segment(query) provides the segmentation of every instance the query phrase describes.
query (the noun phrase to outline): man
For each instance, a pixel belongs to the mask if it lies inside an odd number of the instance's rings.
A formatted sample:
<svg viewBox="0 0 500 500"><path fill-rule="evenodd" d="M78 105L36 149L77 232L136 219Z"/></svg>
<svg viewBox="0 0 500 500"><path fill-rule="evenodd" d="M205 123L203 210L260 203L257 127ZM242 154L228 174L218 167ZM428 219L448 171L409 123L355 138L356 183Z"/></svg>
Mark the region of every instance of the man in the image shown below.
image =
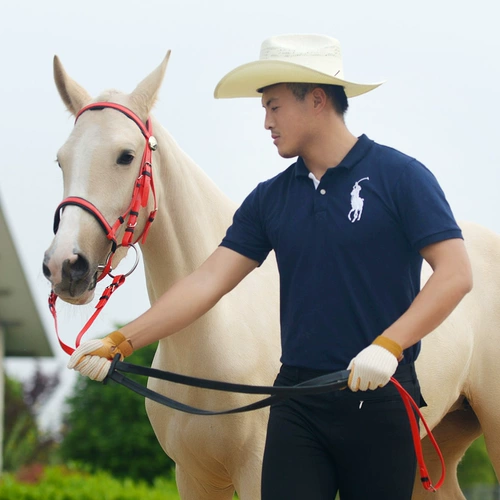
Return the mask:
<svg viewBox="0 0 500 500"><path fill-rule="evenodd" d="M236 68L220 81L214 93L217 98L260 96L265 112L265 124L282 158L299 158L287 170L258 186L240 206L220 247L195 271L172 287L141 317L102 340L86 342L72 356L68 366L101 381L109 370L109 361L117 352L125 356L137 349L176 332L195 321L275 251L280 272L281 304L282 368L275 383L289 386L325 373L350 368L349 390L288 400L271 408L263 467L262 499L333 499L339 490L343 499L410 499L416 464L407 416L396 389L387 383L394 375L418 402L420 391L414 368L421 340L446 318L472 286L471 270L460 231L435 177L415 159L363 137L352 136L343 121L349 98L370 91L380 84L361 85L344 80L339 42L329 37L314 35L284 35L270 38L263 43L260 60ZM423 258L432 266L433 274L420 292L420 273Z"/></svg>

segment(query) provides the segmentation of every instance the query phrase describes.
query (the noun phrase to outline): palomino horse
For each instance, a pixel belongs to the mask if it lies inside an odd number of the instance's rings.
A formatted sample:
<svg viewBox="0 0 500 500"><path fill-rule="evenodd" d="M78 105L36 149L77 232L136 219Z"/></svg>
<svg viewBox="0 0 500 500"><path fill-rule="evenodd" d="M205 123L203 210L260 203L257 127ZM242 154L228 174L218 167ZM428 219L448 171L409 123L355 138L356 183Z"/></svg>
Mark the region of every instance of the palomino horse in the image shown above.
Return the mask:
<svg viewBox="0 0 500 500"><path fill-rule="evenodd" d="M429 406L422 411L446 459L447 479L437 494L426 492L416 481L413 499L435 498L450 500L466 499L460 490L456 474L458 464L470 444L484 432L488 454L498 478L500 478L500 388L498 382L498 362L500 354L499 330L500 320L500 237L491 231L472 223L461 223L467 248L472 264L474 287L442 325L424 339L421 353L416 364L423 395ZM423 438L423 447L431 477L439 478L440 465L427 437ZM422 284L430 276L430 268L425 264L422 273Z"/></svg>
<svg viewBox="0 0 500 500"><path fill-rule="evenodd" d="M484 430L492 459L500 472L500 443L495 437L500 389L487 370L497 365L498 342L494 340L500 312L499 295L494 288L500 281L500 268L492 265L500 260L500 239L484 229L466 226L465 231L474 264L476 287L443 326L425 340L418 368L428 406L425 413L430 425L435 428L448 463L448 478L442 490L433 498L462 499L456 478L456 464L472 440ZM267 262L248 277L203 317L181 333L160 341L153 363L154 367L205 378L259 385L271 385L280 362L278 282L275 262L270 257ZM151 117L158 146L152 161L160 209L142 248L149 296L152 303L176 281L196 268L218 245L230 223L235 207L179 147L168 133ZM232 498L235 488L242 500L260 499L260 468L268 413L264 410L231 416L205 417L189 415L146 401L147 412L161 446L176 463L176 479L181 498L191 500L224 500ZM128 118L113 108L82 113L70 136L57 155L64 174L64 197L81 197L94 204L111 224L127 210L145 142L140 129ZM69 205L64 208L56 235L45 256L44 271L54 290L63 300L75 304L88 303L93 297L96 279L111 247L96 219L78 206ZM68 77L57 57L54 61L55 82L65 105L75 115L91 102L113 102L127 107L146 122L157 96L168 61L168 54L161 65L140 83L130 95L108 90L93 100L84 89ZM230 408L248 403L248 396L223 394L149 380L149 388L191 405L213 410ZM141 210L136 230L139 235L154 204L151 195L146 207ZM433 479L439 476L438 463L429 462ZM119 248L112 263L115 267L126 250ZM417 484L415 498L424 498L423 488Z"/></svg>

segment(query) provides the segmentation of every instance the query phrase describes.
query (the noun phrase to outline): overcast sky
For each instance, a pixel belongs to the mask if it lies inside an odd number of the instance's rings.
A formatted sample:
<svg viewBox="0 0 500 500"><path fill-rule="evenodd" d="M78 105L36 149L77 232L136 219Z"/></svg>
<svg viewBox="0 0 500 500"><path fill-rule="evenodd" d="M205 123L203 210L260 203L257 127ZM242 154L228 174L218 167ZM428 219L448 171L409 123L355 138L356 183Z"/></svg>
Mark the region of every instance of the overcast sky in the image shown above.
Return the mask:
<svg viewBox="0 0 500 500"><path fill-rule="evenodd" d="M2 118L0 122L3 152L0 161L0 199L44 323L58 357L46 366L63 370L68 357L59 349L46 303L49 287L41 272L43 253L51 242L53 211L62 197L62 181L54 157L71 130L72 122L59 97L52 79L52 57L57 53L68 73L94 96L109 87L128 92L161 62L168 48L173 50L155 114L181 145L230 198L238 202L260 181L275 175L291 162L280 158L263 126L263 112L259 99L213 100L213 89L221 77L235 66L258 59L261 42L271 35L289 33L322 33L338 38L342 43L345 78L362 83L388 81L379 89L351 100L346 122L354 134L366 133L370 138L416 157L434 172L444 189L458 220L472 220L500 233L499 206L500 169L499 126L500 38L498 34L499 0L405 2L400 0L356 1L316 0L278 0L256 3L237 0L88 0L78 3L58 0L2 2L0 23ZM115 323L129 322L148 306L141 269L115 295L89 334L89 338L107 334ZM62 335L70 343L94 308L59 305ZM27 372L33 362L9 362L10 373L21 367Z"/></svg>

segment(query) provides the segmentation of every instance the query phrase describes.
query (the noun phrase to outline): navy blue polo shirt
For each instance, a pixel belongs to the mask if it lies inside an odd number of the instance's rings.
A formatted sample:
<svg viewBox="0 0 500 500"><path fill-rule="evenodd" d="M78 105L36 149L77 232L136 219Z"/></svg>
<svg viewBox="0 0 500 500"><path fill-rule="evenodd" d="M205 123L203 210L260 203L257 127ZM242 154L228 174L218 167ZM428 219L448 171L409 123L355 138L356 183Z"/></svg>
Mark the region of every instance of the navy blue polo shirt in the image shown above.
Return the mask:
<svg viewBox="0 0 500 500"><path fill-rule="evenodd" d="M351 359L370 343L406 311L419 291L422 260L419 251L427 245L462 235L439 184L431 172L418 161L391 148L375 143L363 134L338 166L328 169L316 189L309 175L309 171L301 158L277 176L260 184L244 201L234 216L233 222L221 244L262 264L271 250L275 250L280 278L280 311L282 351L281 363L294 366L334 371L346 368ZM419 343L404 351L404 363L415 361L420 349Z"/></svg>

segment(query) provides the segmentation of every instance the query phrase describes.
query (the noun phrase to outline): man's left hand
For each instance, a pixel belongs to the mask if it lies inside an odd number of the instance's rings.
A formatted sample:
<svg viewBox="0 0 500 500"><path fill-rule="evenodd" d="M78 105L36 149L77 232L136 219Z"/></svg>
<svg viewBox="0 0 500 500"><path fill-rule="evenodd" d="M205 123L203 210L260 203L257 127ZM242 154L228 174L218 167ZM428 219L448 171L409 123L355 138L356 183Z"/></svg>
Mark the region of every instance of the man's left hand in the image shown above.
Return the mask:
<svg viewBox="0 0 500 500"><path fill-rule="evenodd" d="M395 372L402 354L402 348L395 342L385 337L379 336L371 345L361 351L356 357L352 359L348 367L351 371L348 381L348 387L353 391L360 391L372 390L386 385Z"/></svg>

